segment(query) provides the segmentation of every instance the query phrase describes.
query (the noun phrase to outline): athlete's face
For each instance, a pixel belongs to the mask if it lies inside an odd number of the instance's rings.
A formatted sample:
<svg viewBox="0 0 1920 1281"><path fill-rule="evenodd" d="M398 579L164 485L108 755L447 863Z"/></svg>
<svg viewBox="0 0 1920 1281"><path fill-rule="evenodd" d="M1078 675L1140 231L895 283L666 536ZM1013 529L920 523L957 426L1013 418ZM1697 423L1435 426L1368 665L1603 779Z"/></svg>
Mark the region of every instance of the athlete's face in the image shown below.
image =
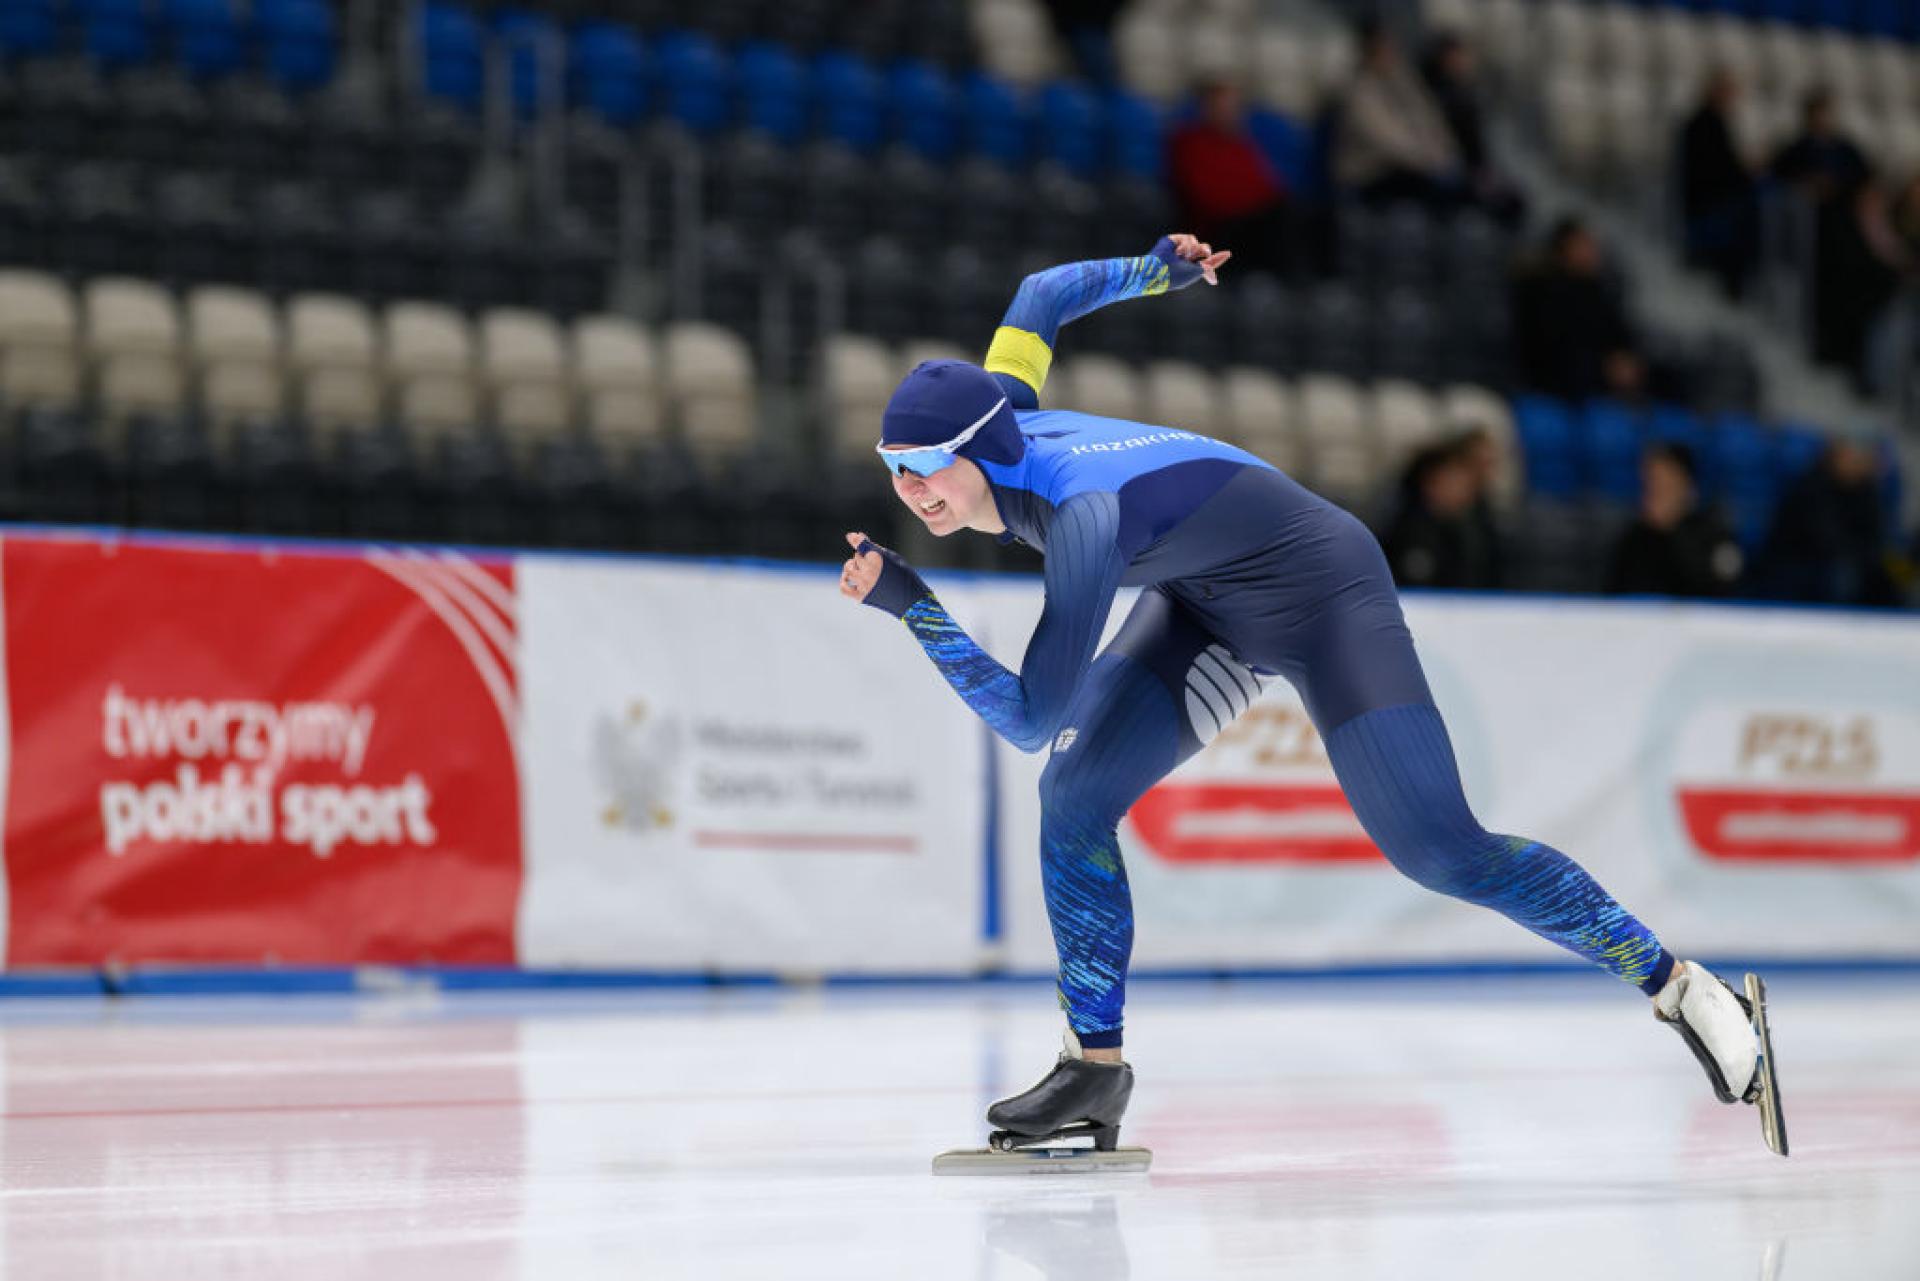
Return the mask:
<svg viewBox="0 0 1920 1281"><path fill-rule="evenodd" d="M932 534L944 536L963 528L985 529L988 523L981 519L988 516L992 525L998 526L997 513L984 475L976 465L964 458L956 458L953 464L925 477L909 472L894 476L892 482L895 493L922 521Z"/></svg>

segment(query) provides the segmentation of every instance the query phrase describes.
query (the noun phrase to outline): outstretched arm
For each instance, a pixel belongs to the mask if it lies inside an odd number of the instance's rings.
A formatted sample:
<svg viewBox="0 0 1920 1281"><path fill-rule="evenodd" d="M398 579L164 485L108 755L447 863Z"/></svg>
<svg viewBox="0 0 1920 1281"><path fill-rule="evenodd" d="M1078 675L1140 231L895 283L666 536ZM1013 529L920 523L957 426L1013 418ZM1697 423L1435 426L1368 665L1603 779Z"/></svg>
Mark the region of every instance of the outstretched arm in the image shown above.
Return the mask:
<svg viewBox="0 0 1920 1281"><path fill-rule="evenodd" d="M899 616L954 690L996 732L1023 751L1036 752L1051 742L1065 717L1074 692L1091 663L1126 564L1117 544L1118 503L1113 494L1082 494L1070 500L1057 511L1049 533L1045 570L1045 606L1017 674L1007 669L972 640L901 557L854 534L847 535L856 552L843 571L841 593Z"/></svg>
<svg viewBox="0 0 1920 1281"><path fill-rule="evenodd" d="M1230 251L1216 251L1193 236L1183 233L1162 238L1149 253L1136 257L1078 262L1050 268L1025 277L1003 319L986 357L985 368L997 377L1015 409L1038 408L1038 395L1047 377L1059 328L1064 324L1114 302L1183 288L1201 278L1216 285L1216 270L1230 258Z"/></svg>

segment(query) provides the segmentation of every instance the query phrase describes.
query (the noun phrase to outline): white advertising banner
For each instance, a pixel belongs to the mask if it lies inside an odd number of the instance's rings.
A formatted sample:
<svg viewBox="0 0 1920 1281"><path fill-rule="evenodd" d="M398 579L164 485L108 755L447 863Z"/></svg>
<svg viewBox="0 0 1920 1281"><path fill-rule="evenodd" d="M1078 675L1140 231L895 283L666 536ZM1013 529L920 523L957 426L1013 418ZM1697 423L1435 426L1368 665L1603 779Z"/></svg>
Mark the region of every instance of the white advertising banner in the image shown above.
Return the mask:
<svg viewBox="0 0 1920 1281"><path fill-rule="evenodd" d="M1698 955L1920 956L1920 621L1825 612L1432 597L1410 600L1407 612L1430 684L1450 730L1469 801L1490 830L1543 840L1575 858L1676 950ZM1276 679L1251 711L1138 803L1120 829L1136 910L1136 967L1238 967L1566 959L1566 955L1492 913L1438 897L1401 878L1365 837L1340 794L1321 743L1292 689ZM1002 746L998 757L1006 955L1015 968L1049 970L1054 962L1039 878L1037 781L1046 760ZM983 588L980 602L1003 660L1015 663L1039 611L1035 585Z"/></svg>
<svg viewBox="0 0 1920 1281"><path fill-rule="evenodd" d="M525 871L518 932L520 963L528 967L607 967L800 972L967 972L978 963L982 909L986 730L961 709L896 620L838 597L833 572L561 558L521 559Z"/></svg>

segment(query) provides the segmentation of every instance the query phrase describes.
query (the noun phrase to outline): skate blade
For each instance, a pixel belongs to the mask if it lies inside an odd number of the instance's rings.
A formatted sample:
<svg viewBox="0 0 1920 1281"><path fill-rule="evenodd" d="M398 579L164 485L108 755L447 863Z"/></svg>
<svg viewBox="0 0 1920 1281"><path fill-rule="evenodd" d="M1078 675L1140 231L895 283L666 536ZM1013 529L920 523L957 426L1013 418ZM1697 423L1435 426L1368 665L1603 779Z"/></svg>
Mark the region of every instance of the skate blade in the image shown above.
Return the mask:
<svg viewBox="0 0 1920 1281"><path fill-rule="evenodd" d="M1765 986L1757 974L1747 973L1744 982L1745 993L1750 1004L1752 1024L1760 1042L1761 1064L1759 1097L1756 1101L1761 1113L1763 1136L1770 1150L1783 1157L1788 1156L1789 1150L1765 1002Z"/></svg>
<svg viewBox="0 0 1920 1281"><path fill-rule="evenodd" d="M990 1149L956 1149L934 1156L931 1171L936 1175L995 1175L1146 1172L1150 1168L1152 1153L1146 1148L1122 1147L1103 1152L1084 1147L1047 1147L1041 1146L1007 1152Z"/></svg>

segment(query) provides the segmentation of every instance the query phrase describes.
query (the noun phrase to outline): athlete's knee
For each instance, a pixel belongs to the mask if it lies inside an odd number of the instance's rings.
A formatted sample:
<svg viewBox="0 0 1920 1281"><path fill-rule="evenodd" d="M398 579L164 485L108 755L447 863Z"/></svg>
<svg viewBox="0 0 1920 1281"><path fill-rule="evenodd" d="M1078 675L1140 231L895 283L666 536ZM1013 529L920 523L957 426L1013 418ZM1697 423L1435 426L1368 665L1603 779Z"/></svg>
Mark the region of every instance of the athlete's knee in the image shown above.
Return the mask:
<svg viewBox="0 0 1920 1281"><path fill-rule="evenodd" d="M1391 833L1375 835L1376 844L1396 869L1429 891L1474 902L1485 896L1498 878L1497 870L1511 850L1511 839L1492 834L1476 824L1471 827L1437 824L1429 826L1407 826Z"/></svg>
<svg viewBox="0 0 1920 1281"><path fill-rule="evenodd" d="M1077 757L1057 746L1040 780L1040 796L1043 818L1059 825L1086 826L1111 828L1116 825L1131 802L1113 778L1086 766L1084 756Z"/></svg>

